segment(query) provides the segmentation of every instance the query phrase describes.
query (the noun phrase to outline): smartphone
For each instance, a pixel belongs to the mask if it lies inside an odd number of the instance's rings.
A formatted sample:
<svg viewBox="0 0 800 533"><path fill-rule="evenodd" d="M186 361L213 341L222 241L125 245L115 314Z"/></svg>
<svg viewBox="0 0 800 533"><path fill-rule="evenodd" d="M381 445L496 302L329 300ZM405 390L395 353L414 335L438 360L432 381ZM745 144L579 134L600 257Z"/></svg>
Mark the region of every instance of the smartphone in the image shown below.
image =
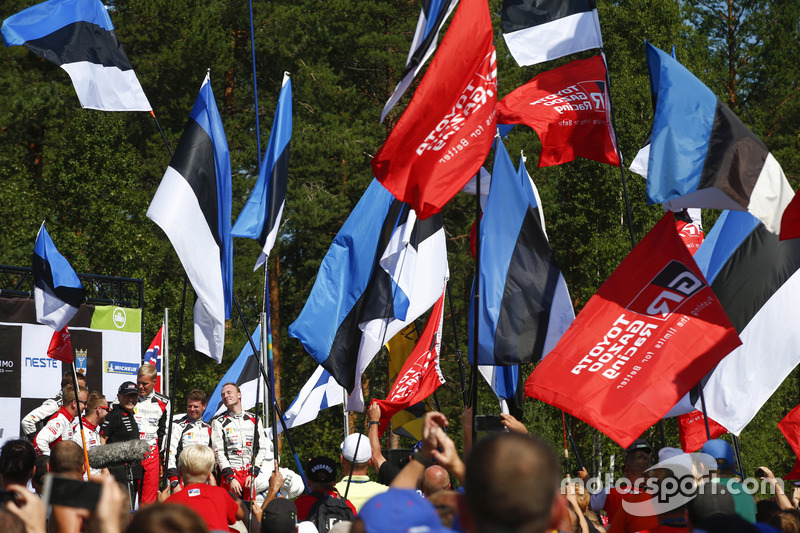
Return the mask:
<svg viewBox="0 0 800 533"><path fill-rule="evenodd" d="M98 483L74 479L48 473L45 477L43 501L45 505L56 505L94 510L101 495L102 485Z"/></svg>
<svg viewBox="0 0 800 533"><path fill-rule="evenodd" d="M474 417L475 429L478 432L497 432L506 431L506 427L502 423L502 418L498 415L478 415Z"/></svg>
<svg viewBox="0 0 800 533"><path fill-rule="evenodd" d="M3 489L0 488L0 504L4 504L9 501L17 501L17 494L16 492Z"/></svg>
<svg viewBox="0 0 800 533"><path fill-rule="evenodd" d="M766 473L763 469L759 468L758 467L755 471L755 478L761 479L766 477Z"/></svg>

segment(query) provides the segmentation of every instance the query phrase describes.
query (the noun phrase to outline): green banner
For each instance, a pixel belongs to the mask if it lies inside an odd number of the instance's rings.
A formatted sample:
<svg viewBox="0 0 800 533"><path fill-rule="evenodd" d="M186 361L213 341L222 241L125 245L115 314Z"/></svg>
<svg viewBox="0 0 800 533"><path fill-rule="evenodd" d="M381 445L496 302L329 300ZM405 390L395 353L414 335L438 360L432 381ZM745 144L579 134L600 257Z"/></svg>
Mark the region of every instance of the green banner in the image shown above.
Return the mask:
<svg viewBox="0 0 800 533"><path fill-rule="evenodd" d="M141 327L142 313L140 309L136 309L113 306L95 306L90 328L96 329L131 332L136 333L141 332Z"/></svg>

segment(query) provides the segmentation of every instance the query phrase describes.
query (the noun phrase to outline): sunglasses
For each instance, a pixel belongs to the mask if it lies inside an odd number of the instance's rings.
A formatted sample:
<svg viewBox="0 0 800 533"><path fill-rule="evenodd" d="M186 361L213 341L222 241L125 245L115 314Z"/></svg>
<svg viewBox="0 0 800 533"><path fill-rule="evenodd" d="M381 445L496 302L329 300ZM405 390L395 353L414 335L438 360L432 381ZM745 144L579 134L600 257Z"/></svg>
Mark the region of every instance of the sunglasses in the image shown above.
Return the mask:
<svg viewBox="0 0 800 533"><path fill-rule="evenodd" d="M97 408L101 409L108 412L109 410L110 412L110 407L106 406L97 406Z"/></svg>

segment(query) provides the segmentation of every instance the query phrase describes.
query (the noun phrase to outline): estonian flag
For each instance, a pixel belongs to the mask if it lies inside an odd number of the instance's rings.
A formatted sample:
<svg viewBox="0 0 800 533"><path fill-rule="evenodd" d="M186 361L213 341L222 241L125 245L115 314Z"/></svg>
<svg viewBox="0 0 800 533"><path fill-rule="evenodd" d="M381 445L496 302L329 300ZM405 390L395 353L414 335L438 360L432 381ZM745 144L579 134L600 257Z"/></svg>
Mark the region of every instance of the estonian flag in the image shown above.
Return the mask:
<svg viewBox="0 0 800 533"><path fill-rule="evenodd" d="M288 430L316 419L320 411L343 403L345 391L336 381L322 366L318 366L316 370L302 388L298 395L283 415ZM283 432L283 426L278 424L278 433Z"/></svg>
<svg viewBox="0 0 800 533"><path fill-rule="evenodd" d="M209 398L208 404L203 415L203 420L208 423L216 416L224 412L226 408L221 401L221 392L224 385L228 383L234 383L239 386L242 397L242 407L244 411L256 406L256 390L260 372L257 359L253 356L253 352L249 341L246 341L238 357L222 377ZM259 323L251 336L257 350L260 350L261 331Z"/></svg>
<svg viewBox="0 0 800 533"><path fill-rule="evenodd" d="M267 149L256 184L247 202L232 229L232 236L256 239L262 247L262 251L257 260L254 270L265 263L275 242L285 204L288 177L289 145L292 133L292 87L288 73L284 73L284 77Z"/></svg>
<svg viewBox="0 0 800 533"><path fill-rule="evenodd" d="M782 215L794 194L780 166L762 142L713 93L689 71L669 55L647 43L646 47L652 93L656 102L647 169L647 189L648 203L662 203L674 212L691 207L747 211L764 223L768 230L779 235Z"/></svg>
<svg viewBox="0 0 800 533"><path fill-rule="evenodd" d="M478 364L506 366L537 361L552 349L571 323L574 315L564 281L540 222L535 196L529 179L524 180L514 167L499 136L496 140L492 181L485 212L480 224L481 240L479 338L480 346ZM474 336L470 333L470 360L474 361ZM473 310L470 305L470 331L474 326Z"/></svg>
<svg viewBox="0 0 800 533"><path fill-rule="evenodd" d="M99 0L49 0L24 10L4 20L1 28L5 46L24 45L38 55L64 69L71 78L82 107L105 111L151 111L151 107L116 35L106 8Z"/></svg>
<svg viewBox="0 0 800 533"><path fill-rule="evenodd" d="M289 328L289 335L300 340L309 354L328 371L350 392L348 409L360 411L364 408L360 384L362 373L384 344L407 325L434 305L448 276L445 240L441 216L437 214L420 221L409 206L398 201L374 179L337 235L323 261L310 295L298 318Z"/></svg>
<svg viewBox="0 0 800 533"><path fill-rule="evenodd" d="M43 223L37 235L33 256L34 294L37 322L50 326L57 331L61 331L77 312L80 305L85 300L86 294L77 275L68 262L57 250Z"/></svg>
<svg viewBox="0 0 800 533"><path fill-rule="evenodd" d="M510 52L520 66L532 65L589 49L603 47L595 0L504 0L501 15L503 36Z"/></svg>
<svg viewBox="0 0 800 533"><path fill-rule="evenodd" d="M781 241L753 216L745 212L729 211L721 215L694 256L709 283L742 340L742 344L721 361L704 381L704 394L708 415L737 436L800 361L800 330L797 326L797 316L800 311L800 239ZM700 408L699 398L691 398L696 408ZM671 414L680 414L680 410L672 409Z"/></svg>
<svg viewBox="0 0 800 533"><path fill-rule="evenodd" d="M433 53L436 47L439 32L443 24L457 4L458 0L424 0L424 1L410 49L405 68L400 81L393 93L385 105L381 115L380 122L384 120L386 116L397 103L411 84L419 71L427 60Z"/></svg>
<svg viewBox="0 0 800 533"><path fill-rule="evenodd" d="M208 77L206 76L181 138L147 213L148 217L158 224L170 239L194 288L197 298L194 308L195 349L220 362L223 354L225 319L230 318L232 299L232 269L231 204L232 192L231 167L227 141Z"/></svg>

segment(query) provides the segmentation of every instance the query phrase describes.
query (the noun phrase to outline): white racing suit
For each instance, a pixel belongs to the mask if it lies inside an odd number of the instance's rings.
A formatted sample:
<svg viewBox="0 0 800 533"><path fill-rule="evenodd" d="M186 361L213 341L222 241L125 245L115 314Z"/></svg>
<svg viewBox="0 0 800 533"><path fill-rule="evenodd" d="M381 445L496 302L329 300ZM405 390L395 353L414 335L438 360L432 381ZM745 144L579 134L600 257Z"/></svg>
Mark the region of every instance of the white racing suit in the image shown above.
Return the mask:
<svg viewBox="0 0 800 533"><path fill-rule="evenodd" d="M188 416L185 416L178 421L173 423L169 451L167 475L171 482L179 480L178 459L183 449L187 446L194 444L199 444L211 447L211 426L201 419L192 421Z"/></svg>
<svg viewBox="0 0 800 533"><path fill-rule="evenodd" d="M84 418L83 423L84 435L86 443L86 447L87 451L95 447L103 444L99 431L99 427L92 424ZM72 440L83 448L83 439L80 427L77 422L77 416L74 422ZM100 480L101 470L93 468L91 468L89 473L93 480ZM85 472L82 479L87 480L90 479Z"/></svg>
<svg viewBox="0 0 800 533"><path fill-rule="evenodd" d="M46 400L38 407L29 412L21 421L22 433L29 438L33 439L38 429L43 426L46 420L58 411L62 404L62 390L55 397Z"/></svg>
<svg viewBox="0 0 800 533"><path fill-rule="evenodd" d="M142 503L155 503L158 493L160 457L159 452L164 449L163 443L167 422L170 418L169 398L155 391L144 397L139 397L139 401L134 409L134 417L139 429L140 439L147 441L150 446L150 451L148 455L142 462L142 467L144 471L140 499Z"/></svg>
<svg viewBox="0 0 800 533"><path fill-rule="evenodd" d="M249 469L252 461L254 465L254 479L255 492L259 494L267 490L274 465L272 442L266 438L261 423L248 413L244 412L236 414L229 411L212 419L212 446L223 478L221 485L227 489L234 478L243 487L243 499L250 499L249 491L244 490L246 477L250 475ZM280 468L280 472L284 477L284 483L281 490L288 498L293 498L304 492L304 485L301 477L290 469Z"/></svg>

